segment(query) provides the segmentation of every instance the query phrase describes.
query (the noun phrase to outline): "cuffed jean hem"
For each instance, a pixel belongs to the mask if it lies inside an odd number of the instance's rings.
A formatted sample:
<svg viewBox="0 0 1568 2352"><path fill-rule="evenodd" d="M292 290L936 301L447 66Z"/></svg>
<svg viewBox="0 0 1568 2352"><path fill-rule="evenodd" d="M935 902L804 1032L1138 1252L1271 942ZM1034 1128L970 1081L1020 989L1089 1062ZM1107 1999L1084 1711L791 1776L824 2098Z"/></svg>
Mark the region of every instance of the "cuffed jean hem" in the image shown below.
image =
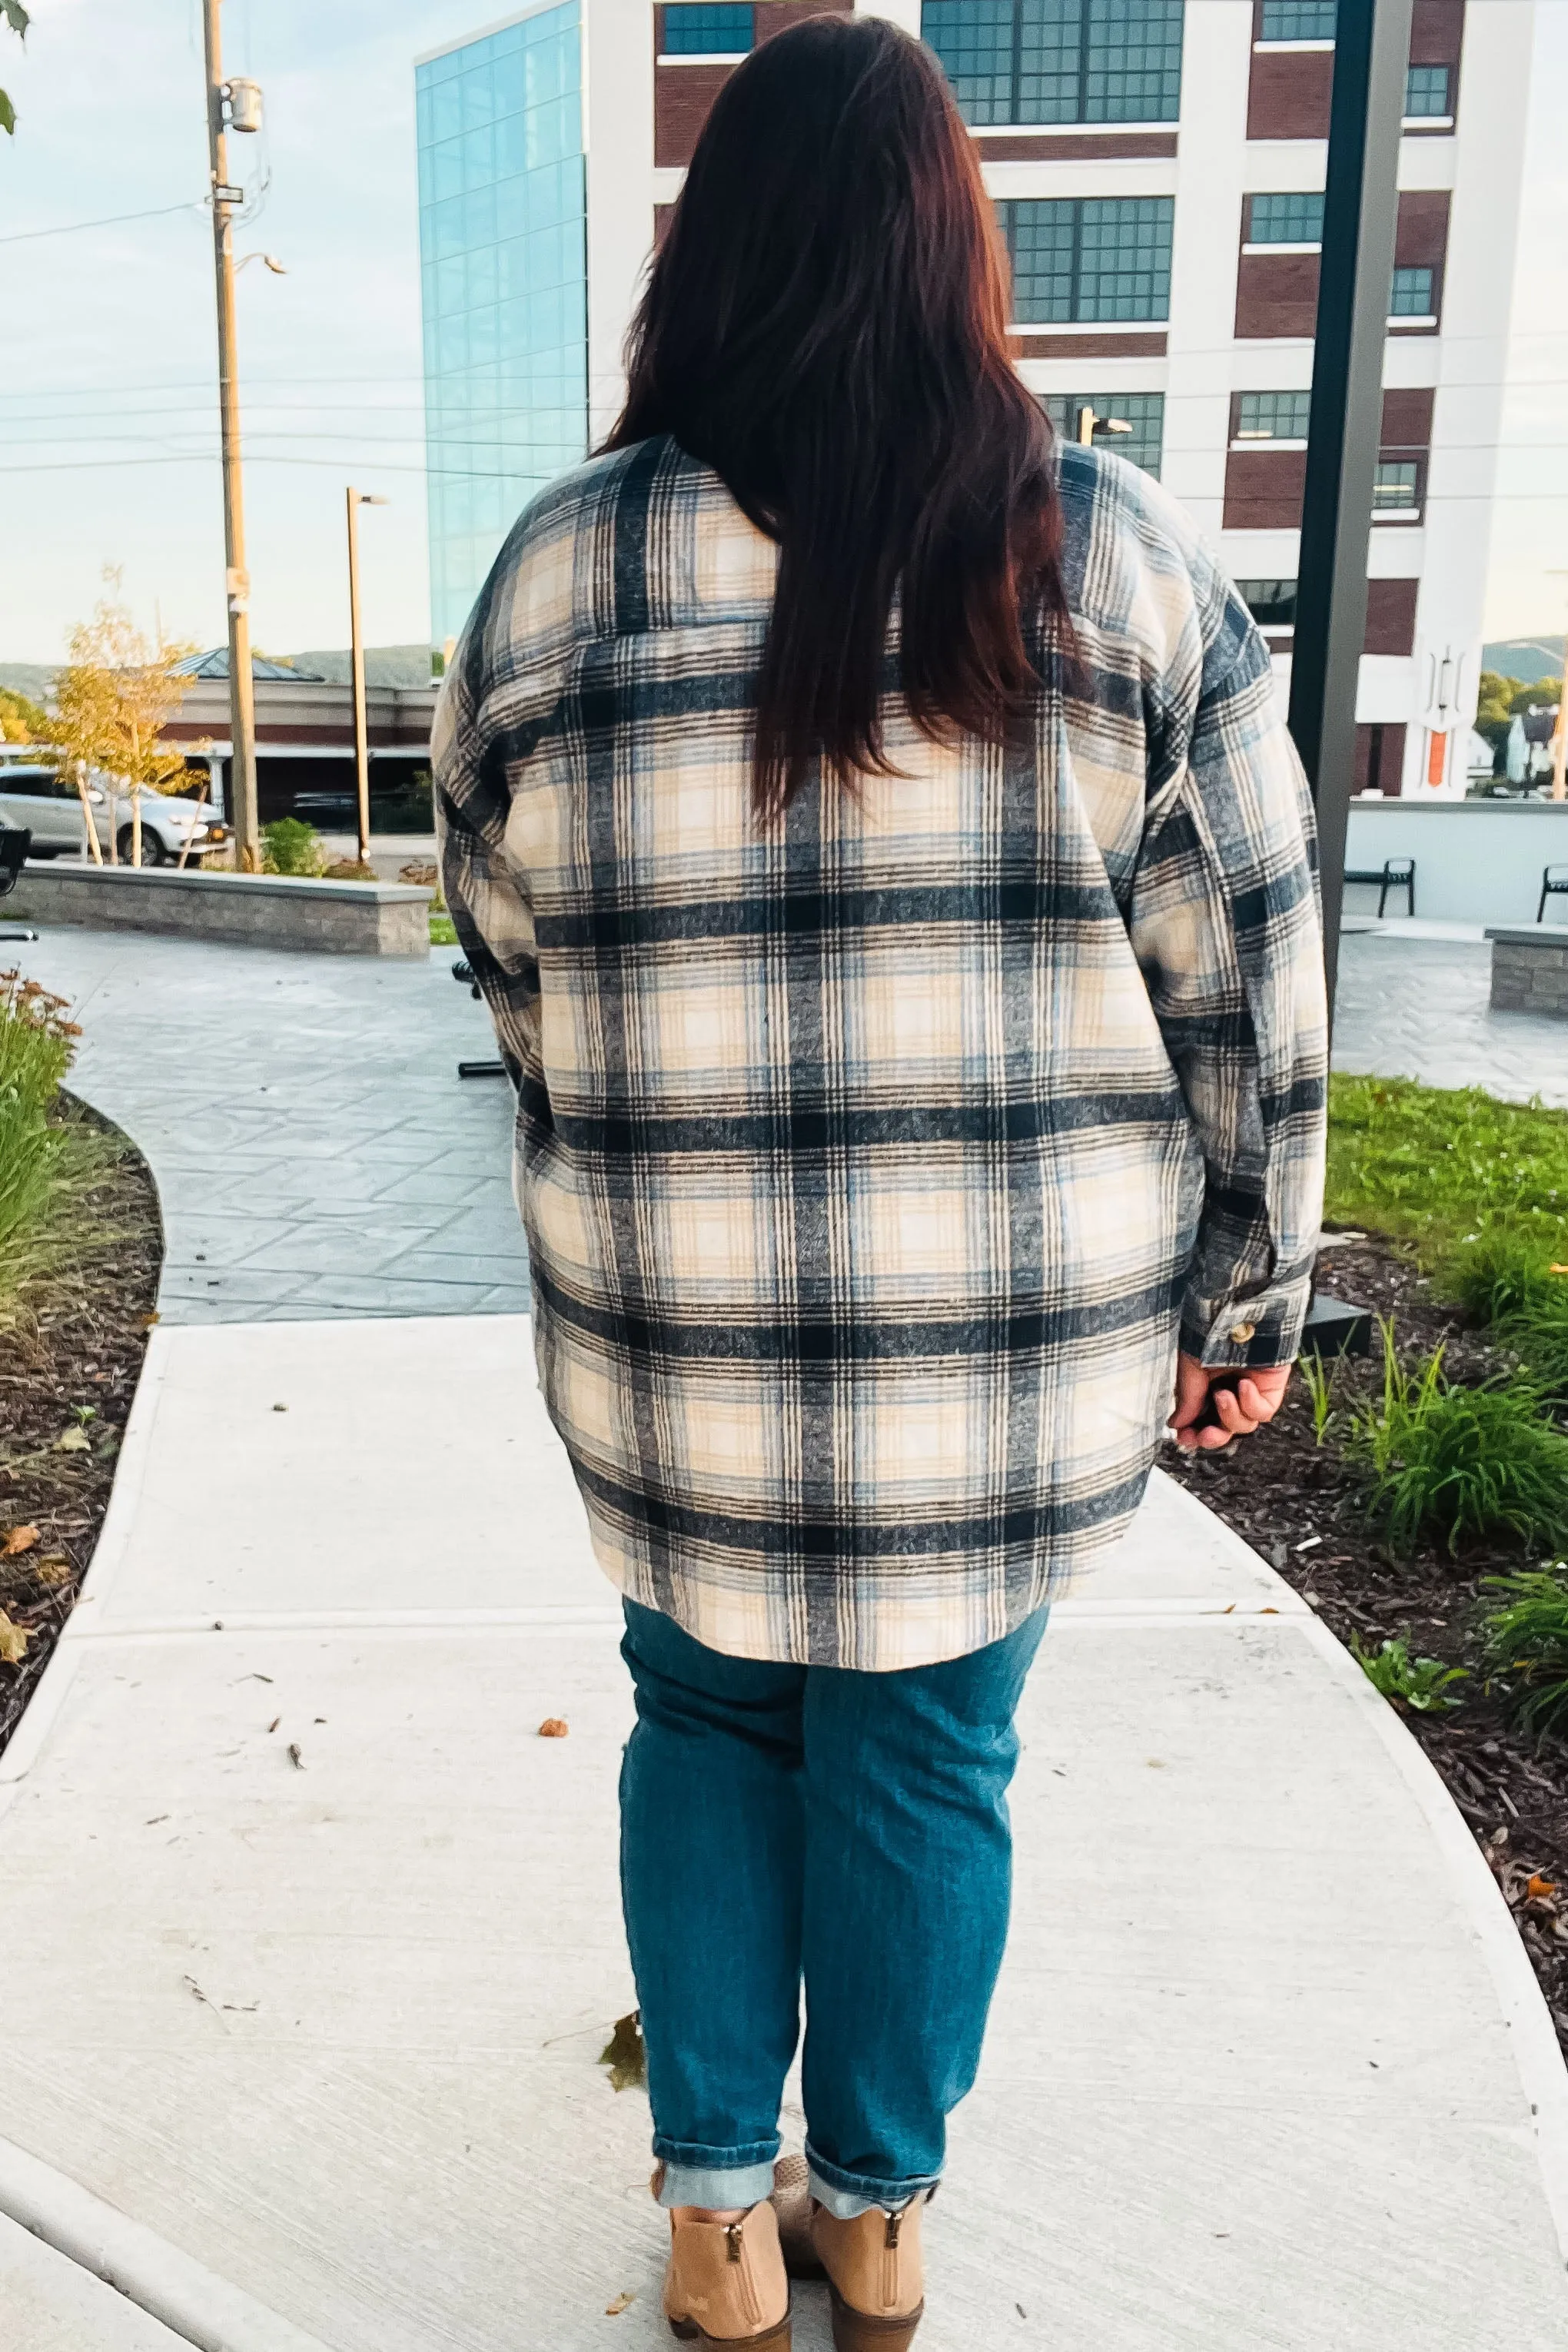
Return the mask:
<svg viewBox="0 0 1568 2352"><path fill-rule="evenodd" d="M897 2182L877 2181L828 2166L813 2152L808 2140L806 2147L810 2195L837 2219L848 2221L869 2210L897 2211L918 2198L930 2194L938 2185L941 2175L922 2176Z"/></svg>
<svg viewBox="0 0 1568 2352"><path fill-rule="evenodd" d="M709 2148L663 2140L656 2134L653 2149L664 2170L657 2194L658 2204L667 2209L683 2205L719 2210L748 2209L766 2200L773 2191L774 2164L780 2142L750 2144L732 2150Z"/></svg>

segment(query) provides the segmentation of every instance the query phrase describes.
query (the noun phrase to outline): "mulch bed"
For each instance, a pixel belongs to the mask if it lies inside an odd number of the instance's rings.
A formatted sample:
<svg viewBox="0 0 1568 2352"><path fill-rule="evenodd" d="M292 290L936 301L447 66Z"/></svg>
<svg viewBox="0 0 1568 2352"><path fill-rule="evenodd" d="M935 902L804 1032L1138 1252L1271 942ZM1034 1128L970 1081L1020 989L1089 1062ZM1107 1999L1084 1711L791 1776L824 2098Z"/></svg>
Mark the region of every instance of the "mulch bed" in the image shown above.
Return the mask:
<svg viewBox="0 0 1568 2352"><path fill-rule="evenodd" d="M0 1662L0 1749L5 1747L66 1622L98 1539L153 1312L163 1242L156 1191L145 1164L126 1138L81 1105L68 1102L65 1113L103 1129L115 1150L89 1198L76 1197L72 1213L92 1237L69 1265L37 1280L26 1297L24 1327L0 1334L0 1610L29 1637L20 1664ZM37 1538L6 1553L30 1528Z"/></svg>
<svg viewBox="0 0 1568 2352"><path fill-rule="evenodd" d="M1462 1811L1509 1901L1568 2056L1568 1741L1527 1737L1510 1724L1500 1694L1488 1691L1476 1622L1489 1600L1482 1579L1534 1564L1515 1548L1469 1546L1455 1559L1441 1549L1423 1549L1408 1559L1386 1557L1358 1507L1359 1471L1336 1449L1333 1429L1318 1446L1310 1400L1298 1379L1274 1423L1222 1453L1164 1459L1165 1465L1284 1576L1343 1642L1374 1651L1385 1638L1405 1637L1412 1654L1468 1669L1471 1679L1453 1686L1463 1703L1442 1715L1400 1710ZM1321 1289L1393 1318L1401 1345L1426 1353L1442 1341L1450 1375L1473 1383L1507 1364L1454 1310L1436 1302L1407 1255L1380 1236L1330 1236L1319 1264ZM1371 1362L1345 1361L1335 1381L1338 1412L1381 1382L1381 1345ZM1556 1895L1528 1893L1531 1878L1554 1883Z"/></svg>

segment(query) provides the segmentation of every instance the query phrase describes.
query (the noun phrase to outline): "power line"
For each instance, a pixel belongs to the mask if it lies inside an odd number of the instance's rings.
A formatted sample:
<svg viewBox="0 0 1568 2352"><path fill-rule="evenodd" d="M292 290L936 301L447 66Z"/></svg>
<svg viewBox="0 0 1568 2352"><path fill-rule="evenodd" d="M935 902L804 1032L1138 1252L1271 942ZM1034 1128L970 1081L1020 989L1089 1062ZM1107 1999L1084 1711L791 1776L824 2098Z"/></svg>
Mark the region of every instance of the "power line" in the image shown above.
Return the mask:
<svg viewBox="0 0 1568 2352"><path fill-rule="evenodd" d="M0 237L0 244L9 244L77 233L109 226L171 215L174 214L205 209L205 201L197 199L176 205L23 232L8 234Z"/></svg>

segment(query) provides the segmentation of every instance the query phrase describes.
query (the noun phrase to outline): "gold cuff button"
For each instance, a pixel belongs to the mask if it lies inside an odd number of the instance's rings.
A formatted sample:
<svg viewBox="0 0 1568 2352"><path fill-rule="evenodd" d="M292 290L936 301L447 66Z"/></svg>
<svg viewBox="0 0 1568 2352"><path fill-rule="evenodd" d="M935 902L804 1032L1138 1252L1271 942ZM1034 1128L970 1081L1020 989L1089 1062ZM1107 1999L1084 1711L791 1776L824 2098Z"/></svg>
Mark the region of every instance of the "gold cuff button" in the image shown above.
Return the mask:
<svg viewBox="0 0 1568 2352"><path fill-rule="evenodd" d="M1229 1337L1232 1342L1237 1345L1246 1345L1254 1339L1257 1326L1247 1321L1243 1321L1233 1326L1230 1330Z"/></svg>

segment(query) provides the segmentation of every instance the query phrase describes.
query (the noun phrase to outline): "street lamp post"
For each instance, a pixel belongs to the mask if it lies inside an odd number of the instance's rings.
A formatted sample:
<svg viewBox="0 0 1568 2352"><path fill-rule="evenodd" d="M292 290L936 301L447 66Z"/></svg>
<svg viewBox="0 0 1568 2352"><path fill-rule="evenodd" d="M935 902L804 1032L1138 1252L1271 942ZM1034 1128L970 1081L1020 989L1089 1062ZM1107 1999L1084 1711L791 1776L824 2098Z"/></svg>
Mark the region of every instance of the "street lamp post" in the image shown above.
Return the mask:
<svg viewBox="0 0 1568 2352"><path fill-rule="evenodd" d="M234 833L237 867L243 872L258 872L260 858L257 788L253 677L249 636L249 581L246 562L231 216L244 194L228 181L226 131L256 131L260 126L260 93L251 82L226 85L222 72L219 0L204 0L208 140L216 265L231 732L229 819Z"/></svg>
<svg viewBox="0 0 1568 2352"><path fill-rule="evenodd" d="M1383 377L1397 211L1397 174L1413 0L1339 0L1289 714L1289 725L1316 802L1330 1016L1336 985L1349 804L1353 782L1357 692L1367 605L1367 559L1381 422Z"/></svg>
<svg viewBox="0 0 1568 2352"><path fill-rule="evenodd" d="M370 811L367 719L359 572L358 509L361 505L386 505L385 498L360 492L351 485L346 491L346 509L351 635L351 684L353 696L358 824L358 860L362 866L369 864Z"/></svg>

